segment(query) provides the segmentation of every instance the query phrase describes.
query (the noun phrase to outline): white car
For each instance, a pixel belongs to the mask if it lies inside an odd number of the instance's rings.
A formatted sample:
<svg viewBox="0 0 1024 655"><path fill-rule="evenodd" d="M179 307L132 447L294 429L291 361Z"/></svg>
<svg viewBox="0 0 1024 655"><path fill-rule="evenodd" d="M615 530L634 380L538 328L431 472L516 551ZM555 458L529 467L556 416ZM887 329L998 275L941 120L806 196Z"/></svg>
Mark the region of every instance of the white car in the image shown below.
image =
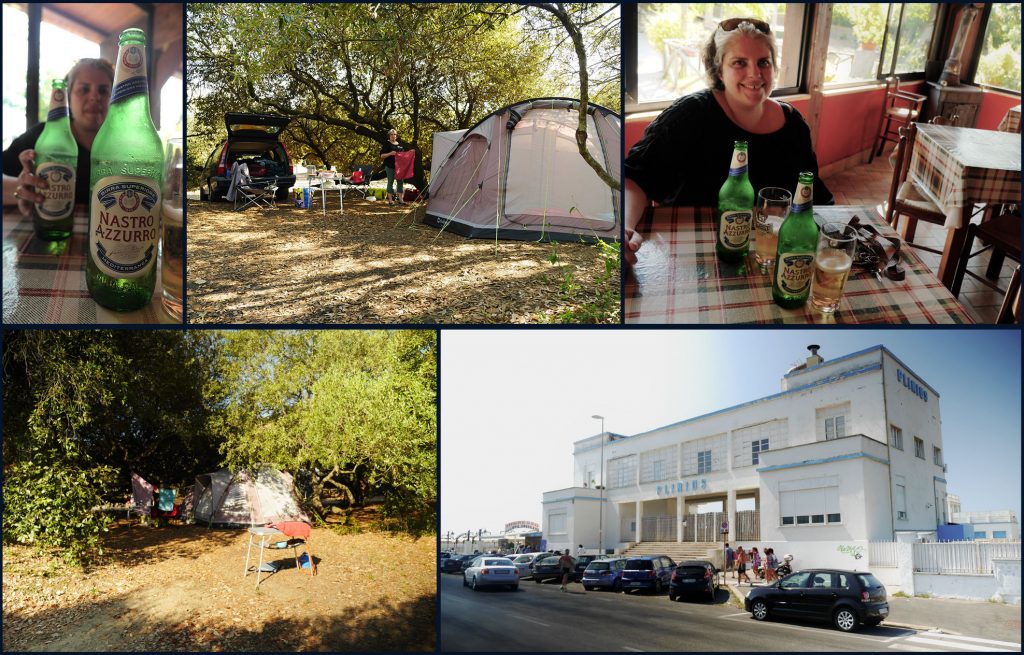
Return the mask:
<svg viewBox="0 0 1024 655"><path fill-rule="evenodd" d="M505 557L484 555L476 558L464 572L463 585L471 587L475 591L484 586L507 586L513 591L518 590L519 572L511 560Z"/></svg>
<svg viewBox="0 0 1024 655"><path fill-rule="evenodd" d="M539 556L548 556L552 553L545 552L543 553L533 553L521 554L517 556L512 560L517 569L518 569L520 578L524 579L532 576L532 566Z"/></svg>

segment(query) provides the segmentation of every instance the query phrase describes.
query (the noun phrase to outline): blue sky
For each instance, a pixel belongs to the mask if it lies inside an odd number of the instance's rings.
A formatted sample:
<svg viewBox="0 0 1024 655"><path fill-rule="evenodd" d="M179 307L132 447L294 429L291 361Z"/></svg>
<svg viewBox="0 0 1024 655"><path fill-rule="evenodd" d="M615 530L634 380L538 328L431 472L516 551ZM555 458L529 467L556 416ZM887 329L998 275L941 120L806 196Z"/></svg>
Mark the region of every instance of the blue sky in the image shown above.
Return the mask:
<svg viewBox="0 0 1024 655"><path fill-rule="evenodd" d="M505 522L522 519L539 521L541 493L572 485L571 442L600 432L600 422L590 416L603 414L607 431L632 434L778 392L783 373L807 356L806 345L819 343L821 356L830 359L880 344L885 346L940 394L944 457L949 465L948 491L960 495L964 511L1012 509L1021 520L1021 413L1020 332L1015 330L758 329L742 330L456 330L441 332L441 443L442 531L500 530Z"/></svg>

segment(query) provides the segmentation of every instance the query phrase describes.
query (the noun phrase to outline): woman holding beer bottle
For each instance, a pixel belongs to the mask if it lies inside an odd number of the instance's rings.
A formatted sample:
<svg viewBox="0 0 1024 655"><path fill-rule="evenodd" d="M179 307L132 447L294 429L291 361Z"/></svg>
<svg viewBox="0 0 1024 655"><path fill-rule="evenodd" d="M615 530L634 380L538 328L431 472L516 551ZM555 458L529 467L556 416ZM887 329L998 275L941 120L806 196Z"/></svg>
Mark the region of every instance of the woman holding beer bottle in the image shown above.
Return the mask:
<svg viewBox="0 0 1024 655"><path fill-rule="evenodd" d="M88 203L90 175L90 158L93 141L107 116L114 76L113 66L104 59L80 59L67 74L68 99L70 103L71 131L78 145L78 151L75 196L77 205ZM46 182L33 174L34 149L36 142L43 130L46 122L41 122L13 141L3 154L4 192L4 206L17 203L20 212L26 216L31 215L33 204L44 200L44 196L36 192L37 185L45 188Z"/></svg>
<svg viewBox="0 0 1024 655"><path fill-rule="evenodd" d="M817 176L818 168L806 122L791 105L770 99L777 67L777 48L770 24L754 18L730 18L719 23L703 49L702 58L709 88L679 98L649 125L640 141L633 146L625 159L626 221L626 262L633 264L642 240L635 228L651 200L663 205L716 207L719 191L729 171L734 144L738 141L749 142L749 178L755 190L771 186L794 189L799 171L814 172L814 205L834 204L833 196Z"/></svg>

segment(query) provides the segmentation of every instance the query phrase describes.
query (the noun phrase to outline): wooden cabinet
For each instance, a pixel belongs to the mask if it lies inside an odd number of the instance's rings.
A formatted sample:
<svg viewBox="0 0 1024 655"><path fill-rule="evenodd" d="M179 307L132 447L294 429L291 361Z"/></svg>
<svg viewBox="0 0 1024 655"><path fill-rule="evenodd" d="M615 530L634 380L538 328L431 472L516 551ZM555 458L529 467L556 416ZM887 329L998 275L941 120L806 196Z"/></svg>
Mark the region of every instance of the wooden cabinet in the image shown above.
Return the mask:
<svg viewBox="0 0 1024 655"><path fill-rule="evenodd" d="M945 86L929 81L926 85L928 99L925 106L923 120L929 120L935 116L941 115L947 118L951 124L960 127L973 127L982 101L982 92L980 88L967 85Z"/></svg>

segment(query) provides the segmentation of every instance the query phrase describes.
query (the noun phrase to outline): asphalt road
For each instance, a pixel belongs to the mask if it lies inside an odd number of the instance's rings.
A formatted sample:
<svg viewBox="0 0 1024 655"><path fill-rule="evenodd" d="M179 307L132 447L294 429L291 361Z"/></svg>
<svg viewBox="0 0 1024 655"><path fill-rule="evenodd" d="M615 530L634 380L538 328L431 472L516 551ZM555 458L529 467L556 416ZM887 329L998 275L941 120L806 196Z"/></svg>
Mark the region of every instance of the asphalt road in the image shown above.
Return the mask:
<svg viewBox="0 0 1024 655"><path fill-rule="evenodd" d="M727 589L720 590L714 604L708 600L689 599L673 603L664 595L585 592L580 584L571 584L569 592L561 593L557 584L536 584L529 580L522 581L517 593L498 588L475 591L462 586L462 576L442 574L439 586L441 605L440 643L442 651L595 651L628 652L663 651L855 651L926 650L930 651L991 650L1000 646L929 633L881 625L844 635L827 624L773 621L758 623L733 603Z"/></svg>

